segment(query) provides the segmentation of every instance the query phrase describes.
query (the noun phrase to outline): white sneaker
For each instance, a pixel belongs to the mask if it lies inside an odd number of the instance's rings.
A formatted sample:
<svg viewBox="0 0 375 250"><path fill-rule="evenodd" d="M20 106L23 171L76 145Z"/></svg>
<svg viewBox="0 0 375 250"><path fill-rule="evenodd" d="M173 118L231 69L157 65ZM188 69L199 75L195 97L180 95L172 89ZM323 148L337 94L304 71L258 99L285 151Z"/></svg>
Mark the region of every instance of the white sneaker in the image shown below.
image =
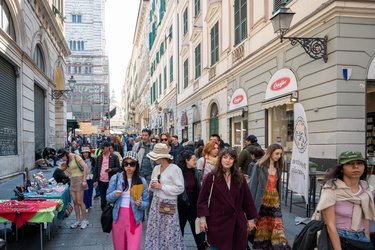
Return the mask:
<svg viewBox="0 0 375 250"><path fill-rule="evenodd" d="M73 224L72 223L70 227L74 229L75 228L76 228L81 225L81 221L80 220L76 220Z"/></svg>
<svg viewBox="0 0 375 250"><path fill-rule="evenodd" d="M87 228L88 224L89 224L88 220L83 220L81 223L81 229L83 229Z"/></svg>

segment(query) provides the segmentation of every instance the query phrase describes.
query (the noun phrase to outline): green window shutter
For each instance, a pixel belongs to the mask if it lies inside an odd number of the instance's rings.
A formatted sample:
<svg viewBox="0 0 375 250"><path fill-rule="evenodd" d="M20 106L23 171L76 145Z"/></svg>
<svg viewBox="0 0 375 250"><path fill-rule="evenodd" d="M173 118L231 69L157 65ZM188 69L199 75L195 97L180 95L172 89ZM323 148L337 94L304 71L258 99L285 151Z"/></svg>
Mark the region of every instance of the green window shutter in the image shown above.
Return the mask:
<svg viewBox="0 0 375 250"><path fill-rule="evenodd" d="M162 19L163 19L165 11L165 0L161 0L160 3L160 7L159 11L160 21L160 23Z"/></svg>
<svg viewBox="0 0 375 250"><path fill-rule="evenodd" d="M159 75L159 92L160 96L162 92L162 77L160 73Z"/></svg>
<svg viewBox="0 0 375 250"><path fill-rule="evenodd" d="M169 29L169 38L170 40L173 36L173 25L171 25Z"/></svg>
<svg viewBox="0 0 375 250"><path fill-rule="evenodd" d="M164 53L164 43L163 41L160 45L160 55L161 57Z"/></svg>
<svg viewBox="0 0 375 250"><path fill-rule="evenodd" d="M170 77L170 84L173 80L173 56L170 57L170 63L169 61L170 65L170 75L169 73Z"/></svg>
<svg viewBox="0 0 375 250"><path fill-rule="evenodd" d="M164 91L167 87L167 66L165 66L164 69Z"/></svg>
<svg viewBox="0 0 375 250"><path fill-rule="evenodd" d="M195 17L198 16L199 12L200 14L200 0L195 0L195 7L194 5L195 9L194 13Z"/></svg>
<svg viewBox="0 0 375 250"><path fill-rule="evenodd" d="M156 64L160 63L159 62L159 52L157 52L156 55Z"/></svg>
<svg viewBox="0 0 375 250"><path fill-rule="evenodd" d="M195 79L199 78L201 75L201 44L199 44L195 49Z"/></svg>
<svg viewBox="0 0 375 250"><path fill-rule="evenodd" d="M185 35L188 31L188 8L186 8L183 14L183 34Z"/></svg>
<svg viewBox="0 0 375 250"><path fill-rule="evenodd" d="M213 27L211 30L211 66L215 64L218 61L219 57L219 42L218 25L218 21Z"/></svg>
<svg viewBox="0 0 375 250"><path fill-rule="evenodd" d="M235 18L234 22L235 28L234 26L235 32L235 45L236 45L243 41L247 36L247 0L236 0L234 8L235 8L234 13L235 13L234 20Z"/></svg>
<svg viewBox="0 0 375 250"><path fill-rule="evenodd" d="M188 86L188 79L189 81L188 76L188 60L187 58L184 62L184 88L187 88Z"/></svg>

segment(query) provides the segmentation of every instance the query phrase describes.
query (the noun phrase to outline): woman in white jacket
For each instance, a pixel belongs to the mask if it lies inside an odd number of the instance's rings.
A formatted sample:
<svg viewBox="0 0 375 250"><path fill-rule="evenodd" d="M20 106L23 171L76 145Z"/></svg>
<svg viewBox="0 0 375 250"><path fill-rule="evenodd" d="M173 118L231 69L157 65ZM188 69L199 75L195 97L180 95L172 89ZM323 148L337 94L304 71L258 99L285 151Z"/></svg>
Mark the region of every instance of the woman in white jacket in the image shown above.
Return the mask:
<svg viewBox="0 0 375 250"><path fill-rule="evenodd" d="M177 165L173 164L173 157L169 153L167 145L159 143L155 145L155 146L152 152L148 153L147 156L158 164L153 170L151 178L150 189L153 193L153 197L150 209L147 227L145 249L155 250L156 249L169 249L173 250L180 249L186 249L179 223L179 219L177 205L177 198L184 190L184 178L181 170Z"/></svg>

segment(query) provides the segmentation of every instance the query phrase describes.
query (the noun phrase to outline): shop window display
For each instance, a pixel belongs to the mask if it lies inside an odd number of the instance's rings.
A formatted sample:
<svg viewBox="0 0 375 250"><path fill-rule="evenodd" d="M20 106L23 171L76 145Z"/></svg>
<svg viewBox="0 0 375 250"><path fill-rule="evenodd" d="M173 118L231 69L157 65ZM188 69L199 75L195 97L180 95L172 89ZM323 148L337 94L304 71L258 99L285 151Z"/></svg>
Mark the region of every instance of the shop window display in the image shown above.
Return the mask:
<svg viewBox="0 0 375 250"><path fill-rule="evenodd" d="M284 156L285 160L290 160L293 147L293 142L294 120L294 115L293 104L285 104L287 105L277 106L269 109L268 112L269 125L268 128L268 145L276 143L281 145L284 150Z"/></svg>

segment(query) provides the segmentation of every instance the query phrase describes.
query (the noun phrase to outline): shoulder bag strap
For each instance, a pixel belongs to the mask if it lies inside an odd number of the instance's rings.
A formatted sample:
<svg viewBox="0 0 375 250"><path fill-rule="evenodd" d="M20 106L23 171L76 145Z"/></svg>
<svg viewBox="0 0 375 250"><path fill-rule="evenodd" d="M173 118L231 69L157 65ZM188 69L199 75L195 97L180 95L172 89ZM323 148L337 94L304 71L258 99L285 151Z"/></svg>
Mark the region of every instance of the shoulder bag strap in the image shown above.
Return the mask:
<svg viewBox="0 0 375 250"><path fill-rule="evenodd" d="M208 202L208 206L209 208L210 204L212 193L214 183L215 175L213 175L213 178L210 191Z"/></svg>
<svg viewBox="0 0 375 250"><path fill-rule="evenodd" d="M202 177L203 177L206 165L206 159L203 155L204 160L204 164L202 168Z"/></svg>

